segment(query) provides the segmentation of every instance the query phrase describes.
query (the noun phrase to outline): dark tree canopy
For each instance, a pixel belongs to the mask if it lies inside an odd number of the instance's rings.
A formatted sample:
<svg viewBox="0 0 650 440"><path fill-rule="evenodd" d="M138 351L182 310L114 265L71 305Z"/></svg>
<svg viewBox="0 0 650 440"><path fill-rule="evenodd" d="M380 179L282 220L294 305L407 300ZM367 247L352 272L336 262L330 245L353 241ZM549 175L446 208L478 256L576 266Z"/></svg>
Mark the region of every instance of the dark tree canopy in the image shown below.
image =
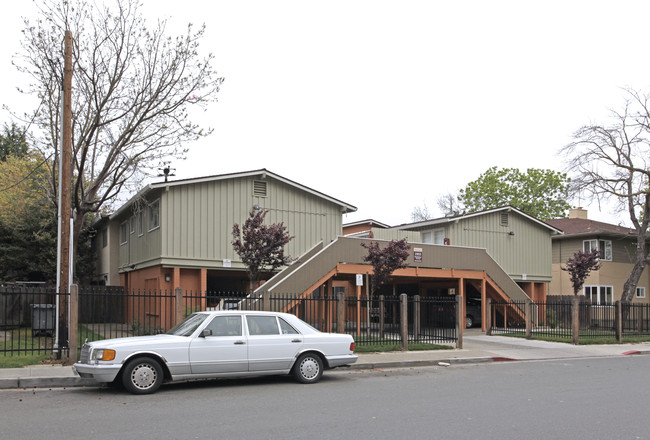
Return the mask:
<svg viewBox="0 0 650 440"><path fill-rule="evenodd" d="M574 295L578 295L582 289L584 283L590 272L599 270L601 266L599 259L600 253L598 249L594 249L593 251L587 252L580 250L575 253L573 257L568 259L565 267L562 267L562 270L567 271L569 274L573 289Z"/></svg>
<svg viewBox="0 0 650 440"><path fill-rule="evenodd" d="M374 241L369 243L361 243L361 245L369 251L363 259L364 262L369 263L373 266L373 273L371 277L371 292L374 293L395 270L407 267L406 261L409 255L409 246L406 239L400 240L392 240L382 249L378 242Z"/></svg>
<svg viewBox="0 0 650 440"><path fill-rule="evenodd" d="M26 139L26 134L24 129L19 127L14 123L10 125L4 124L2 135L0 133L0 161L6 161L9 156L21 158L25 156L28 150Z"/></svg>
<svg viewBox="0 0 650 440"><path fill-rule="evenodd" d="M566 174L550 170L530 168L524 173L514 168L508 168L500 169L496 167L492 167L482 174L478 179L467 184L465 188L460 190L459 201L467 212L473 212L510 205L540 220L547 220L555 218L564 217L570 206L567 201L570 182Z"/></svg>
<svg viewBox="0 0 650 440"><path fill-rule="evenodd" d="M285 255L284 246L294 238L288 234L286 226L282 223L264 224L264 220L268 210L252 210L241 228L238 223L234 224L232 232L233 238L232 244L235 251L239 256L243 264L247 267L250 281L250 292L252 293L263 272L269 272L289 264L292 260L291 256Z"/></svg>

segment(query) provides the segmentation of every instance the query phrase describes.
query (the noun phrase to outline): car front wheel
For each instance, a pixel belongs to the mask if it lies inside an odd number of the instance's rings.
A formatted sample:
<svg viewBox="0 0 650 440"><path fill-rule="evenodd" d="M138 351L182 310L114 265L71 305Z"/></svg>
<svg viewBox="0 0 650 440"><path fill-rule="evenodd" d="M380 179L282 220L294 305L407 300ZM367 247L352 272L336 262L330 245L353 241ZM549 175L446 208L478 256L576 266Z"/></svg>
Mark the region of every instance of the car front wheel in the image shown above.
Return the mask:
<svg viewBox="0 0 650 440"><path fill-rule="evenodd" d="M130 392L134 394L148 394L153 393L161 386L163 379L163 370L159 362L152 358L142 357L130 361L126 366L123 372L122 378L122 382L125 388Z"/></svg>
<svg viewBox="0 0 650 440"><path fill-rule="evenodd" d="M318 382L323 374L323 362L317 354L307 353L300 356L296 362L293 371L294 375L299 382L309 384Z"/></svg>

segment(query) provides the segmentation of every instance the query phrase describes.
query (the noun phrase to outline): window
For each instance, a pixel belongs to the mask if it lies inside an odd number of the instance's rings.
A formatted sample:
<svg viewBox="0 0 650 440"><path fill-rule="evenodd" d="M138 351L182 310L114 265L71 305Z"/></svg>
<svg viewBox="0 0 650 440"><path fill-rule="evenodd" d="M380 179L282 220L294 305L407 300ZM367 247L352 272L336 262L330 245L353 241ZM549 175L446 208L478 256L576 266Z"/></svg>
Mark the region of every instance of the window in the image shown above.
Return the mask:
<svg viewBox="0 0 650 440"><path fill-rule="evenodd" d="M136 221L135 217L132 217L130 220L130 232L132 235L135 231L135 227Z"/></svg>
<svg viewBox="0 0 650 440"><path fill-rule="evenodd" d="M126 244L127 243L128 225L128 221L127 221L120 223L119 231L120 241L120 245Z"/></svg>
<svg viewBox="0 0 650 440"><path fill-rule="evenodd" d="M212 331L212 336L242 336L242 324L240 316L216 316L210 323L206 328Z"/></svg>
<svg viewBox="0 0 650 440"><path fill-rule="evenodd" d="M276 318L273 316L246 316L250 336L267 335L276 335L280 334L278 324Z"/></svg>
<svg viewBox="0 0 650 440"><path fill-rule="evenodd" d="M142 212L139 212L137 215L137 231L139 236L142 236L144 232L144 216Z"/></svg>
<svg viewBox="0 0 650 440"><path fill-rule="evenodd" d="M590 252L595 249L600 250L600 259L604 261L612 261L612 244L611 240L599 240L596 239L592 240L587 240L583 241L583 252Z"/></svg>
<svg viewBox="0 0 650 440"><path fill-rule="evenodd" d="M106 228L104 228L101 233L102 244L102 248L103 248L107 247L108 243L108 232Z"/></svg>
<svg viewBox="0 0 650 440"><path fill-rule="evenodd" d="M603 305L613 305L613 286L584 286L584 295L589 299L592 304Z"/></svg>
<svg viewBox="0 0 650 440"><path fill-rule="evenodd" d="M426 244L444 244L444 229L437 229L433 231L423 232L422 235L422 242Z"/></svg>
<svg viewBox="0 0 650 440"><path fill-rule="evenodd" d="M281 318L278 318L279 323L280 325L280 329L282 334L298 334L298 333L291 325Z"/></svg>
<svg viewBox="0 0 650 440"><path fill-rule="evenodd" d="M159 210L160 206L159 200L157 200L151 204L148 209L149 213L149 231L150 231L159 227L159 218L160 214Z"/></svg>
<svg viewBox="0 0 650 440"><path fill-rule="evenodd" d="M645 287L637 287L636 290L636 298L643 299L641 298L645 298Z"/></svg>

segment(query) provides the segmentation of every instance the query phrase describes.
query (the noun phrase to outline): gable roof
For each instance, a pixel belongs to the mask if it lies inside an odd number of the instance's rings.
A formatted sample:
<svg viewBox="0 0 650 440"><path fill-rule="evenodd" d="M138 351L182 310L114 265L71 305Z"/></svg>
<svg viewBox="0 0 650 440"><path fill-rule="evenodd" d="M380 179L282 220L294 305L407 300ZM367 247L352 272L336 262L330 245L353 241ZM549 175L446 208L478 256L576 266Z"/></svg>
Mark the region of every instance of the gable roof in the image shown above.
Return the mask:
<svg viewBox="0 0 650 440"><path fill-rule="evenodd" d="M500 212L514 212L539 225L557 234L562 234L562 230L554 226L529 215L513 206L508 205L502 207L494 208L486 210L447 216L441 218L417 222L395 226L391 229L411 229L442 225L474 217Z"/></svg>
<svg viewBox="0 0 650 440"><path fill-rule="evenodd" d="M562 218L560 219L554 219L546 221L546 223L554 227L563 231L565 236L588 235L613 235L624 236L635 235L635 230L625 227L587 219L577 218Z"/></svg>
<svg viewBox="0 0 650 440"><path fill-rule="evenodd" d="M193 178L148 184L110 216L112 218L119 215L136 199L142 197L149 192L156 189L195 184L207 182L219 181L238 178L253 177L265 178L269 177L306 192L326 200L341 207L341 213L355 212L357 208L350 204L344 202L308 187L269 171L266 169L259 169L248 171L240 172Z"/></svg>

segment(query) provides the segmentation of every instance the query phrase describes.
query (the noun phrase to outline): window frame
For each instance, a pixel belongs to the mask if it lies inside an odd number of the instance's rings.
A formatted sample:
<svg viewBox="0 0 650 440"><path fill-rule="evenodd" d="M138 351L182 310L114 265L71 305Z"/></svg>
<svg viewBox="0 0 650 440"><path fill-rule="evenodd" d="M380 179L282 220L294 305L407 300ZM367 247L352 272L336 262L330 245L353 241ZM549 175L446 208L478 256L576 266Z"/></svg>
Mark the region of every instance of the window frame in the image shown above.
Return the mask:
<svg viewBox="0 0 650 440"><path fill-rule="evenodd" d="M599 260L604 261L612 261L612 253L613 255L612 246L612 240L596 239L590 239L588 240L583 240L583 252L589 252L594 249L598 249L601 253Z"/></svg>
<svg viewBox="0 0 650 440"><path fill-rule="evenodd" d="M128 239L129 233L128 228L128 220L121 222L119 226L119 236L120 246L122 246L128 243Z"/></svg>
<svg viewBox="0 0 650 440"><path fill-rule="evenodd" d="M583 288L582 294L590 300L592 304L606 306L610 306L614 305L614 291L613 286L609 285L584 285ZM596 288L596 302L594 303L592 299L593 297L591 292L588 296L587 294L587 290L591 290ZM609 296L610 302L606 302ZM604 301L602 300L604 296Z"/></svg>
<svg viewBox="0 0 650 440"><path fill-rule="evenodd" d="M157 199L150 204L148 208L148 233L160 227L160 199ZM154 217L156 221L154 223Z"/></svg>
<svg viewBox="0 0 650 440"><path fill-rule="evenodd" d="M645 287L643 286L637 286L636 289L635 294L635 298L640 299L644 299L646 298ZM641 292L641 296L640 294Z"/></svg>

